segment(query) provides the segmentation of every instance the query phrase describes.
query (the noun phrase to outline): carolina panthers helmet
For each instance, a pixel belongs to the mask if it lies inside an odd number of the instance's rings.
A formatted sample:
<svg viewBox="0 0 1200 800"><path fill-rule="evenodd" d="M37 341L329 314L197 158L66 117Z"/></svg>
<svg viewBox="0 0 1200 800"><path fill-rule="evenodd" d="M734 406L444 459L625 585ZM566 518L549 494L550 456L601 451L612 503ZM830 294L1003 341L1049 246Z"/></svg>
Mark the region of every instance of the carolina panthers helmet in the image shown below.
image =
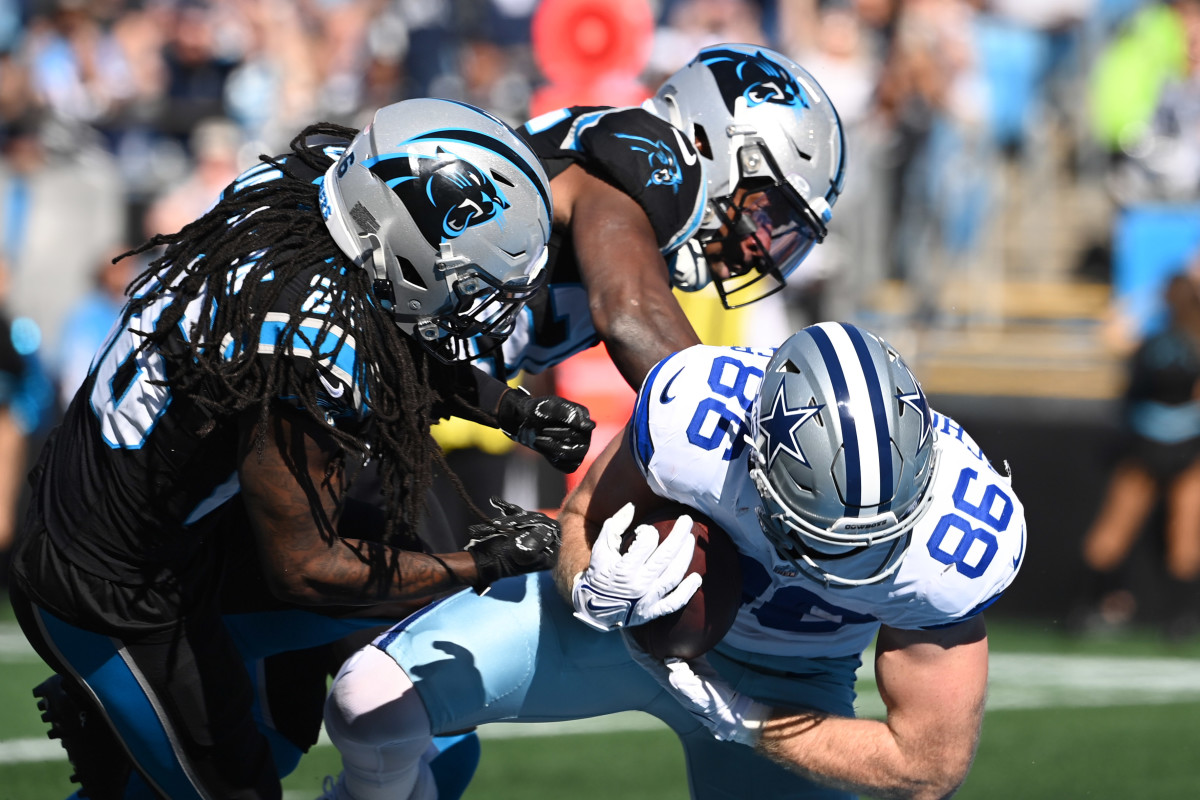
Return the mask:
<svg viewBox="0 0 1200 800"><path fill-rule="evenodd" d="M817 81L794 61L768 48L742 44L724 44L704 48L689 64L671 76L648 102L654 112L686 133L697 145L707 173L708 203L697 234L673 256L673 284L686 291L698 290L713 280L726 308L743 306L782 289L786 279L824 236L844 180L845 152L843 131L836 109Z"/></svg>
<svg viewBox="0 0 1200 800"><path fill-rule="evenodd" d="M502 341L510 332L518 310L543 282L551 220L550 183L537 157L511 128L487 112L457 101L417 98L382 107L325 173L320 192L321 213L334 240L353 263L374 271L376 296L404 332L414 336L445 361L474 358L470 338L483 333Z"/></svg>
<svg viewBox="0 0 1200 800"><path fill-rule="evenodd" d="M798 569L831 585L862 585L883 580L898 569L908 549L911 530L928 510L932 497L928 489L938 464L931 414L920 384L894 349L881 338L851 324L827 322L805 328L787 339L769 361L751 421L750 473L763 502L759 512L761 528L778 553Z"/></svg>

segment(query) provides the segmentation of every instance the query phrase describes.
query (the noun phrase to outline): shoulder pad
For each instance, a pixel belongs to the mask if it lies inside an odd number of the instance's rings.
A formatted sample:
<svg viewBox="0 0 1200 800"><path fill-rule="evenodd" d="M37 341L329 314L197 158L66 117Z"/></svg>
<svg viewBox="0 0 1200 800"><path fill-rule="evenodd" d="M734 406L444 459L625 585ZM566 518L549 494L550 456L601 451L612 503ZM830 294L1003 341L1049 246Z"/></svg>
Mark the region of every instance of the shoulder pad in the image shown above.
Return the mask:
<svg viewBox="0 0 1200 800"><path fill-rule="evenodd" d="M674 251L697 230L706 197L705 175L695 148L681 131L641 108L629 108L610 111L578 133L581 148L592 157L595 169L632 197L645 211L654 229L659 247L666 253Z"/></svg>
<svg viewBox="0 0 1200 800"><path fill-rule="evenodd" d="M568 158L607 180L634 199L645 211L654 229L658 246L666 254L674 251L697 231L706 198L706 178L698 153L682 132L643 108L576 107L546 114L527 123L522 131L542 160Z"/></svg>

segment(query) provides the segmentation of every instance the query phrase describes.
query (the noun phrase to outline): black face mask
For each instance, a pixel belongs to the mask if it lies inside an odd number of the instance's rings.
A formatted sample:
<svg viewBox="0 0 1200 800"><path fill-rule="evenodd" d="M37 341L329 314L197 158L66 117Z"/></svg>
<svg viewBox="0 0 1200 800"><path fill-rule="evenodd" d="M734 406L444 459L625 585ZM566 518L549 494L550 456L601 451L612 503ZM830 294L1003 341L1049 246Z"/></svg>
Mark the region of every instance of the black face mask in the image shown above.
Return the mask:
<svg viewBox="0 0 1200 800"><path fill-rule="evenodd" d="M718 260L729 274L721 278L713 270L713 280L726 308L737 308L771 295L783 288L787 277L827 233L826 221L805 200L793 186L780 176L776 165L765 147L758 150L773 176L741 176L732 196L712 200L713 207L723 224L720 230L701 233L698 237L711 269ZM741 193L741 199L735 204L731 198Z"/></svg>

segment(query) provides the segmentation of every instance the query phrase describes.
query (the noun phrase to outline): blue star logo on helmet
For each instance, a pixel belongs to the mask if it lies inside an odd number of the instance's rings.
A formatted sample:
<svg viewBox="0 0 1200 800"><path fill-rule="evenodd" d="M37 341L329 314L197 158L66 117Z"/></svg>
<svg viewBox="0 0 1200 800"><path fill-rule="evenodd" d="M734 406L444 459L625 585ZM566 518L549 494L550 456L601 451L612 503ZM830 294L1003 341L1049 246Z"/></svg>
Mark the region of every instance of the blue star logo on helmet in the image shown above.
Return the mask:
<svg viewBox="0 0 1200 800"><path fill-rule="evenodd" d="M921 429L918 450L922 449L932 433L932 419L927 399L919 384L909 371L905 369L913 383L914 391L906 393L897 388L896 399L905 406L912 408L921 419Z"/></svg>
<svg viewBox="0 0 1200 800"><path fill-rule="evenodd" d="M781 452L791 456L806 467L812 467L796 438L798 430L807 422L812 419L824 408L824 404L820 404L790 408L787 401L784 381L780 381L769 411L759 418L759 432L765 436L766 456L766 469L770 469Z"/></svg>
<svg viewBox="0 0 1200 800"><path fill-rule="evenodd" d="M651 174L645 185L660 185L671 186L676 193L683 180L683 174L673 151L662 140L654 141L634 135L617 133L616 138L631 140L631 149L645 155Z"/></svg>
<svg viewBox="0 0 1200 800"><path fill-rule="evenodd" d="M455 239L469 228L489 221L501 215L511 206L495 182L473 163L438 146L434 155L402 151L388 154L364 165L398 195L423 236L432 248L437 249L441 242Z"/></svg>
<svg viewBox="0 0 1200 800"><path fill-rule="evenodd" d="M737 98L743 98L749 108L767 103L795 107L810 108L811 104L807 91L800 85L789 71L760 51L749 53L728 49L705 50L699 58L712 72L729 112L734 114Z"/></svg>

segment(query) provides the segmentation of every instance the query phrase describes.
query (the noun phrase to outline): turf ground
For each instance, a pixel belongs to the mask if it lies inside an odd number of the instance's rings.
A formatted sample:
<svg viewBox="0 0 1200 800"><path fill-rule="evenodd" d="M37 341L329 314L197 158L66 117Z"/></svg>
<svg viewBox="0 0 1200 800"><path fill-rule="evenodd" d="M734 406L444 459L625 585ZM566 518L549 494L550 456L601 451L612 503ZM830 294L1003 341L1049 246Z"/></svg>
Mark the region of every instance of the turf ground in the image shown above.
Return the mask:
<svg viewBox="0 0 1200 800"><path fill-rule="evenodd" d="M1048 625L991 622L992 661L989 706L976 764L958 797L968 800L1021 798L1025 800L1089 798L1150 800L1200 797L1200 765L1195 748L1200 738L1200 643L1170 646L1150 632L1086 640L1065 637ZM467 800L537 800L569 796L577 800L680 800L686 797L680 748L671 734L645 715L631 714L589 721L585 724L491 726L483 731L483 759ZM0 608L0 776L0 800L54 800L70 795L69 765L57 743L47 740L30 690L47 672L28 648L5 603ZM285 782L285 800L303 800L317 796L322 777L339 769L335 750L325 742L313 749ZM875 716L882 710L868 669L860 677L860 715Z"/></svg>

